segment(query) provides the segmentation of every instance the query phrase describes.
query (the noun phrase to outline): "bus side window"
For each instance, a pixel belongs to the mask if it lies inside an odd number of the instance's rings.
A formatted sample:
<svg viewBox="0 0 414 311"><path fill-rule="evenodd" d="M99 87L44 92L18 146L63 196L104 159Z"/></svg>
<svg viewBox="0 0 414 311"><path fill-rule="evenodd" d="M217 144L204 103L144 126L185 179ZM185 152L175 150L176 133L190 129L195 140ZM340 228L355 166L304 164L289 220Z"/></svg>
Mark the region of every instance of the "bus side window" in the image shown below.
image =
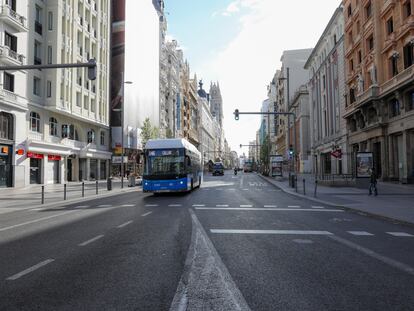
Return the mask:
<svg viewBox="0 0 414 311"><path fill-rule="evenodd" d="M186 163L188 167L191 167L191 160L189 156L186 156Z"/></svg>

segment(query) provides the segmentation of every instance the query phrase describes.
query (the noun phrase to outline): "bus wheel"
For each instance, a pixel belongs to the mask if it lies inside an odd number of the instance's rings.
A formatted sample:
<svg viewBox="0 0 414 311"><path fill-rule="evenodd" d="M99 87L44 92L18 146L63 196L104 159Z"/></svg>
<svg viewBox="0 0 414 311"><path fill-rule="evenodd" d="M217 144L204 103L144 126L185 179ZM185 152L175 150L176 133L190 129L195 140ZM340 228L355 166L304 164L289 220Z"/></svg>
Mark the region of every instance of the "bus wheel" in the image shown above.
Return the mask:
<svg viewBox="0 0 414 311"><path fill-rule="evenodd" d="M191 179L191 191L194 189L193 184L193 179Z"/></svg>

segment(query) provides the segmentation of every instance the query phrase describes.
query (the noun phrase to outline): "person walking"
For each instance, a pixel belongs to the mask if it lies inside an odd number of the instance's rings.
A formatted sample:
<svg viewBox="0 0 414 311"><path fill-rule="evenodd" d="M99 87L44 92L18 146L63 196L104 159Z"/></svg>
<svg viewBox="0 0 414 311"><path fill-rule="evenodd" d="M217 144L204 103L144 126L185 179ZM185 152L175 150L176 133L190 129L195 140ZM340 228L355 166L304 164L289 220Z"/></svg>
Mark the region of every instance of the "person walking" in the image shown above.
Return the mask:
<svg viewBox="0 0 414 311"><path fill-rule="evenodd" d="M372 168L371 170L370 179L369 194L370 196L373 192L376 197L378 195L377 186L377 177L375 173L374 168Z"/></svg>

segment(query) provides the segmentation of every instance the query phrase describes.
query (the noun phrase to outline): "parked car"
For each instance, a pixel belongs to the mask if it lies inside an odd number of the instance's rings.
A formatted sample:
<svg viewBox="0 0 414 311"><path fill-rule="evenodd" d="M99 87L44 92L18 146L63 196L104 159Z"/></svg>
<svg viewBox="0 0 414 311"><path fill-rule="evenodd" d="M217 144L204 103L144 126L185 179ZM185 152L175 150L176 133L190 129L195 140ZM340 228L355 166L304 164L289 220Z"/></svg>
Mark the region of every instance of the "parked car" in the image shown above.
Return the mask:
<svg viewBox="0 0 414 311"><path fill-rule="evenodd" d="M213 176L217 176L218 175L223 176L224 174L224 167L223 163L219 162L215 162L217 163L214 163L213 168Z"/></svg>

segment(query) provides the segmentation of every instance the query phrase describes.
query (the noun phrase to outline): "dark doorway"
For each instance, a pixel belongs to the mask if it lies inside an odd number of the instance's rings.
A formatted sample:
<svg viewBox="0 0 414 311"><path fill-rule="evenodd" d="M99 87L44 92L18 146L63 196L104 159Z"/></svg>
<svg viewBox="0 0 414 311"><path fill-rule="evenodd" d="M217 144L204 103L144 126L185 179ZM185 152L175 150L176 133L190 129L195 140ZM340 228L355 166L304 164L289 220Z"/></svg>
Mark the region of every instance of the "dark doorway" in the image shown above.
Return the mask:
<svg viewBox="0 0 414 311"><path fill-rule="evenodd" d="M381 155L381 143L379 142L373 144L373 154L374 168L376 173L379 179L382 175L382 171L381 160L382 160Z"/></svg>
<svg viewBox="0 0 414 311"><path fill-rule="evenodd" d="M30 183L33 184L40 184L41 182L41 159L30 158Z"/></svg>
<svg viewBox="0 0 414 311"><path fill-rule="evenodd" d="M67 159L67 181L73 181L72 178L72 159Z"/></svg>

